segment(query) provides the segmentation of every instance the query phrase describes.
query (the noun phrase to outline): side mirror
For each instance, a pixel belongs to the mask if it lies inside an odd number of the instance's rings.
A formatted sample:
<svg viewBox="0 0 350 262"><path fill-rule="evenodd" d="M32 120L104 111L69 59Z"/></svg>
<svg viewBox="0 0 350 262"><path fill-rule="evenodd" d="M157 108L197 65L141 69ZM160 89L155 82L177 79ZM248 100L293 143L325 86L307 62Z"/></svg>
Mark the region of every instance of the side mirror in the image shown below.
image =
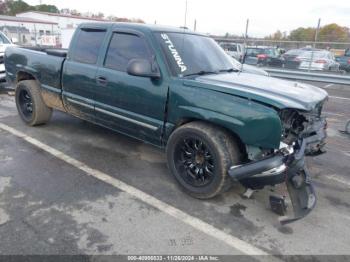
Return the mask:
<svg viewBox="0 0 350 262"><path fill-rule="evenodd" d="M14 44L18 44L18 39L16 38L11 38L11 42Z"/></svg>
<svg viewBox="0 0 350 262"><path fill-rule="evenodd" d="M152 67L152 63L148 60L144 59L134 59L130 60L127 66L127 73L130 75L143 77L147 77L157 79L161 77L158 67L157 67L155 63Z"/></svg>

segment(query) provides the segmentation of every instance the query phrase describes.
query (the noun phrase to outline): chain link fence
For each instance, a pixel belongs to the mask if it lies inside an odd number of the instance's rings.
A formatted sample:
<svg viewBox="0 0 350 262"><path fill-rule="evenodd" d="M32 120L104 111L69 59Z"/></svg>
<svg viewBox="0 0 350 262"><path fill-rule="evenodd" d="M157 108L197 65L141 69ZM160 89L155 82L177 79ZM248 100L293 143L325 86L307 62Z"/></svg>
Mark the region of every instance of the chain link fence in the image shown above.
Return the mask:
<svg viewBox="0 0 350 262"><path fill-rule="evenodd" d="M264 67L269 67L304 71L322 73L345 74L350 74L350 43L346 42L332 42L298 41L259 39L230 38L228 37L213 37L224 49L230 55L241 62L248 64Z"/></svg>

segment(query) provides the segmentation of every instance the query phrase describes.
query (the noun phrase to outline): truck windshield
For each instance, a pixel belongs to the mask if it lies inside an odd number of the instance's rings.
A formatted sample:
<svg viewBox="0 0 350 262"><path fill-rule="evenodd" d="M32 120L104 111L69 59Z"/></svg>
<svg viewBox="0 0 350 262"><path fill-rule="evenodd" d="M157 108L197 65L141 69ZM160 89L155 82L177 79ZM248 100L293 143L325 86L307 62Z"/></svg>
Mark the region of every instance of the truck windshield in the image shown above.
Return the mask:
<svg viewBox="0 0 350 262"><path fill-rule="evenodd" d="M225 52L212 38L204 36L191 34L166 32L167 33L156 33L156 36L162 47L162 48L172 72L176 76L184 77L191 75L198 75L222 72L225 71L238 71L237 65L232 62L230 58Z"/></svg>
<svg viewBox="0 0 350 262"><path fill-rule="evenodd" d="M0 44L10 44L10 41L8 40L6 36L4 36L1 32L0 34Z"/></svg>

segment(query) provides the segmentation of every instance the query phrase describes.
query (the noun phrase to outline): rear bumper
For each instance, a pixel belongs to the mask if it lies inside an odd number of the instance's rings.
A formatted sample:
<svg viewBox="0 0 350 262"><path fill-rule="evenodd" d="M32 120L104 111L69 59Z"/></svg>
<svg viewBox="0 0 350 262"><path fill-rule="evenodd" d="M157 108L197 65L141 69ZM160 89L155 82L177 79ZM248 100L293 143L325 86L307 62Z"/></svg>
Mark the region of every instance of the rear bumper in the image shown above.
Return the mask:
<svg viewBox="0 0 350 262"><path fill-rule="evenodd" d="M340 64L340 70L344 70L350 72L350 64Z"/></svg>
<svg viewBox="0 0 350 262"><path fill-rule="evenodd" d="M315 71L325 71L329 69L330 65L328 64L327 64L312 62L310 65L310 61L302 61L299 66L299 69L304 70L310 70L308 69Z"/></svg>
<svg viewBox="0 0 350 262"><path fill-rule="evenodd" d="M278 151L272 156L259 161L254 162L238 166L232 166L228 171L229 176L235 181L239 181L240 183L248 188L257 189L261 189L268 185L272 186L278 184L285 182L287 186L292 203L294 214L293 218L283 218L280 222L283 224L289 223L300 219L308 215L316 205L316 196L314 188L312 184L309 172L305 164L305 154L310 146L310 142L315 141L319 137L317 133L316 135L300 140L293 146L283 148Z"/></svg>

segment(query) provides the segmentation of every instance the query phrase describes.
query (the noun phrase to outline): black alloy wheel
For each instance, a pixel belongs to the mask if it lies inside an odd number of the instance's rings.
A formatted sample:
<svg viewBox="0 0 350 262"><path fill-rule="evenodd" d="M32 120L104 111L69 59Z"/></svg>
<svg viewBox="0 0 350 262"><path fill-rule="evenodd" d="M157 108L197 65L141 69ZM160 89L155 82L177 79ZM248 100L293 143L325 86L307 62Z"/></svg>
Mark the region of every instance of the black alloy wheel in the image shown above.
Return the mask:
<svg viewBox="0 0 350 262"><path fill-rule="evenodd" d="M24 118L29 121L33 116L33 101L31 96L29 92L25 89L21 89L19 92L18 96L18 100L19 108Z"/></svg>
<svg viewBox="0 0 350 262"><path fill-rule="evenodd" d="M205 186L209 184L213 181L215 170L215 163L213 155L207 144L198 137L185 137L181 142L176 145L174 156L177 170L183 179L190 185L196 187L200 187Z"/></svg>

